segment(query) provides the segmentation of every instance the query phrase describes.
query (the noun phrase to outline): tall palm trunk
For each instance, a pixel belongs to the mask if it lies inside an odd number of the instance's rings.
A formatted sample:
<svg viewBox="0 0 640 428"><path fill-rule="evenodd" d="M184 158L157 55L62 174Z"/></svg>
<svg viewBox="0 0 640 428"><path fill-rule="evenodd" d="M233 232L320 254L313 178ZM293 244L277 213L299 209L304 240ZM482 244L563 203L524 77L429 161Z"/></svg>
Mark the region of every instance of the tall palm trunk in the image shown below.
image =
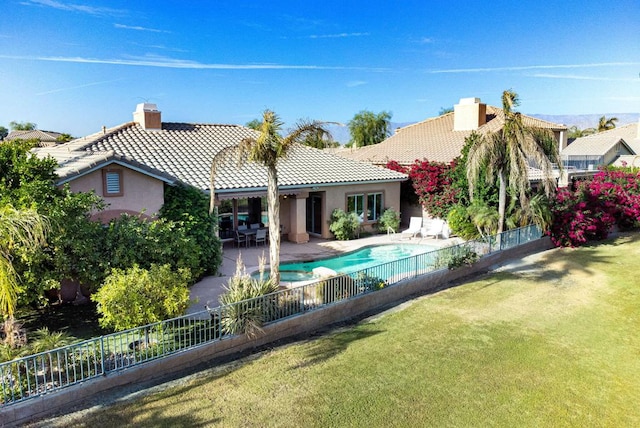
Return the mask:
<svg viewBox="0 0 640 428"><path fill-rule="evenodd" d="M500 169L499 174L499 201L498 212L499 216L498 223L497 233L502 233L504 228L506 208L506 175L504 169Z"/></svg>
<svg viewBox="0 0 640 428"><path fill-rule="evenodd" d="M267 192L268 207L269 235L270 257L270 279L278 284L280 279L279 264L280 240L280 207L278 185L277 172L276 165L271 165L267 167L267 177L268 181Z"/></svg>

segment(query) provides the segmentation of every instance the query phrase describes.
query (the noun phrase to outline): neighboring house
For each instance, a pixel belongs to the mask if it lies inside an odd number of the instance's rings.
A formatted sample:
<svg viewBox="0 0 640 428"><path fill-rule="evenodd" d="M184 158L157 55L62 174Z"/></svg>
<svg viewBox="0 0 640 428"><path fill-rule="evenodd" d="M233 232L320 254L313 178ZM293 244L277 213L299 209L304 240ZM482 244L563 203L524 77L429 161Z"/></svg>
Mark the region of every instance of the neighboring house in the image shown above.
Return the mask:
<svg viewBox="0 0 640 428"><path fill-rule="evenodd" d="M164 186L182 183L209 193L211 167L214 157L225 148L235 146L246 138L259 136L258 132L243 126L162 122L160 113L154 104L145 103L137 106L133 121L55 147L34 149L39 156L53 156L59 163L60 184L68 183L73 191L95 191L110 207L95 216L105 222L124 213L141 213L153 217L164 204ZM282 231L292 242L307 242L310 234L326 238L332 237L327 225L332 211L337 208L365 213L364 228L372 228L385 207L393 207L398 210L400 203L400 184L407 176L387 169L348 159L298 144L278 166ZM240 168L234 158L218 166L214 185L221 238L230 238L234 229L240 224L267 223L266 168L248 161Z"/></svg>
<svg viewBox="0 0 640 428"><path fill-rule="evenodd" d="M398 129L395 134L378 144L354 149L343 149L336 153L348 158L369 162L378 165L385 165L389 161L393 160L402 165L408 166L413 164L415 160L425 160L448 163L460 155L466 139L473 132L485 135L501 129L504 124L504 115L502 109L481 103L479 98L463 98L454 107L454 111ZM522 115L524 124L531 127L537 127L551 130L561 150L567 144L567 127L528 116Z"/></svg>
<svg viewBox="0 0 640 428"><path fill-rule="evenodd" d="M30 140L35 139L39 141L39 147L47 147L54 146L61 143L57 139L64 134L58 132L38 130L15 130L10 132L4 140L5 141L18 140L16 139L26 140Z"/></svg>
<svg viewBox="0 0 640 428"><path fill-rule="evenodd" d="M484 135L500 130L504 124L503 109L481 103L479 98L463 98L454 107L454 111L398 129L395 134L378 144L355 149L344 149L334 153L351 159L370 162L375 165L384 165L392 159L402 165L410 166L417 160L424 160L448 163L460 155L466 139L474 132ZM526 126L550 129L561 150L567 143L567 126L557 124L528 116L522 115L523 122ZM407 205L402 207L403 217L406 221L410 216L420 214L419 208ZM541 172L532 164L529 177L531 181L539 181Z"/></svg>
<svg viewBox="0 0 640 428"><path fill-rule="evenodd" d="M638 123L633 123L576 139L561 152L563 163L568 172L577 178L583 176L593 175L600 167L610 165L622 165L622 162L633 163L640 167L640 163L635 159L640 153L640 128Z"/></svg>

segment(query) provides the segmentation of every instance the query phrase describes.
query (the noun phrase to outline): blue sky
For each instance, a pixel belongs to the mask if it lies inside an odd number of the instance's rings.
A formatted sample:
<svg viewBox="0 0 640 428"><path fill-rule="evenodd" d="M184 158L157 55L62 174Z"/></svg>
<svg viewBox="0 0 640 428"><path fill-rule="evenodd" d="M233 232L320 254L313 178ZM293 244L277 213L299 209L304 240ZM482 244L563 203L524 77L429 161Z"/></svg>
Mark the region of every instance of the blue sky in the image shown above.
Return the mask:
<svg viewBox="0 0 640 428"><path fill-rule="evenodd" d="M132 113L139 102L157 103L164 121L244 124L268 108L276 111L289 126L301 118L347 123L359 110L390 111L394 122L413 122L437 115L441 107L450 107L464 97L478 97L489 104L499 105L502 90L512 88L521 96L521 112L532 114L640 113L640 4L637 0L487 1L274 1L215 0L207 1L3 0L3 22L0 28L0 125L7 127L10 121L35 121L39 128L81 136L132 120Z"/></svg>

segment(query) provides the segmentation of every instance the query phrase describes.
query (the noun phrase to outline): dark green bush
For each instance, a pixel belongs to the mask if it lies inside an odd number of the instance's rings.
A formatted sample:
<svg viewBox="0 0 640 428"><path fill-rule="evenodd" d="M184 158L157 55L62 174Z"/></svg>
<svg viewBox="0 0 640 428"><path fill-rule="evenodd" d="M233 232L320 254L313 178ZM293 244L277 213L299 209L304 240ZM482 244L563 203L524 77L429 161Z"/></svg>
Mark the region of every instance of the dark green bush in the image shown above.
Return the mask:
<svg viewBox="0 0 640 428"><path fill-rule="evenodd" d="M346 213L340 209L333 209L329 223L329 228L337 240L350 240L356 237L360 228L360 222L356 212Z"/></svg>
<svg viewBox="0 0 640 428"><path fill-rule="evenodd" d="M192 187L178 185L176 186L167 186L165 190L165 202L160 213L160 217L178 223L188 238L196 243L199 248L196 252L200 260L199 265L203 274L207 275L216 274L222 262L222 249L221 242L215 232L217 221L209 212L209 204L208 197L199 190ZM201 275L193 271L195 280Z"/></svg>
<svg viewBox="0 0 640 428"><path fill-rule="evenodd" d="M400 218L400 214L396 211L391 208L387 208L379 218L377 224L379 232L386 233L390 229L395 232L399 232Z"/></svg>

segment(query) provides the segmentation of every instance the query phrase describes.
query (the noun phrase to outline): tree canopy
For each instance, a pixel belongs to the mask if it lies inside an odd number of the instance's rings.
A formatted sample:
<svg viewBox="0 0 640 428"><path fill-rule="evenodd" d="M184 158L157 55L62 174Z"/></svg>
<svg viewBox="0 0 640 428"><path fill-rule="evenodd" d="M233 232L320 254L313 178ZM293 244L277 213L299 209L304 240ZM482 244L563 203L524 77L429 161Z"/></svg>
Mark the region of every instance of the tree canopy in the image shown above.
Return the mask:
<svg viewBox="0 0 640 428"><path fill-rule="evenodd" d="M385 111L376 114L370 111L364 110L355 115L352 120L348 123L351 139L347 146L354 147L359 147L377 144L386 139L390 134L390 121L392 114Z"/></svg>
<svg viewBox="0 0 640 428"><path fill-rule="evenodd" d="M502 95L504 123L501 129L490 134L480 136L473 146L469 149L467 168L470 196L472 200L481 171L485 171L488 184L494 184L497 178L499 185L498 219L497 232L502 232L504 227L508 189L518 198L521 208L527 212L529 206L529 193L530 185L528 172L530 163L542 171L542 178L541 185L548 197L555 192L556 184L553 174L553 164L560 164L560 160L557 145L550 131L545 129L529 127L524 125L521 114L513 110L519 103L517 94L511 90L505 90Z"/></svg>
<svg viewBox="0 0 640 428"><path fill-rule="evenodd" d="M37 124L32 122L23 122L11 121L9 124L11 130L20 131L29 131L37 129Z"/></svg>

